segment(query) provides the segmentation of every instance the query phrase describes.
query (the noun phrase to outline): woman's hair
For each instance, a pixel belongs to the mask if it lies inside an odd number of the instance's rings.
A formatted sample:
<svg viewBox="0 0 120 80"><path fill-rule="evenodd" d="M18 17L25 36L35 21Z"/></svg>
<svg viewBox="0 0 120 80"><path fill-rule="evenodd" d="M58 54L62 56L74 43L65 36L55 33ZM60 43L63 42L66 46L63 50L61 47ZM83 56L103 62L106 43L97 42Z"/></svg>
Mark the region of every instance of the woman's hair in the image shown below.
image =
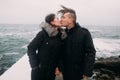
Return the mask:
<svg viewBox="0 0 120 80"><path fill-rule="evenodd" d="M48 14L45 18L45 22L49 23L50 25L52 20L53 21L55 17L55 14L51 13L52 14Z"/></svg>

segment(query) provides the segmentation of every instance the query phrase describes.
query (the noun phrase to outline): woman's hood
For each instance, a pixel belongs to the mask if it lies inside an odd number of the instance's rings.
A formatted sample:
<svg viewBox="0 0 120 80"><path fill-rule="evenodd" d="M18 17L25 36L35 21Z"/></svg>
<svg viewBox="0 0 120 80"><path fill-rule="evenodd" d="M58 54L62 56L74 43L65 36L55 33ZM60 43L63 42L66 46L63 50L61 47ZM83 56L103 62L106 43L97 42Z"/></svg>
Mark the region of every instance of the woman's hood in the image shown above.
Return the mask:
<svg viewBox="0 0 120 80"><path fill-rule="evenodd" d="M43 21L40 25L40 27L46 31L49 36L49 37L53 37L57 35L58 33L58 32L57 28L54 27L48 23L44 22Z"/></svg>

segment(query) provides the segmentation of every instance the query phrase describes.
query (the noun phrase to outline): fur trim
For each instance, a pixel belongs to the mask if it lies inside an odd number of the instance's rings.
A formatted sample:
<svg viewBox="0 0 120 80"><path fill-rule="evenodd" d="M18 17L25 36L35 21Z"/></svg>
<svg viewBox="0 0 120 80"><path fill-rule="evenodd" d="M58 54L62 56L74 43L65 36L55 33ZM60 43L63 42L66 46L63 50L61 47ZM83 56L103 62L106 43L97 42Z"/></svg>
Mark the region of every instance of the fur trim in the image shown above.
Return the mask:
<svg viewBox="0 0 120 80"><path fill-rule="evenodd" d="M58 30L56 28L49 24L45 22L42 22L40 25L42 28L43 29L48 33L49 37L53 37L57 35L58 34Z"/></svg>
<svg viewBox="0 0 120 80"><path fill-rule="evenodd" d="M62 27L60 29L59 27L61 34L61 38L62 40L67 38L68 35L67 34L65 30L67 28Z"/></svg>

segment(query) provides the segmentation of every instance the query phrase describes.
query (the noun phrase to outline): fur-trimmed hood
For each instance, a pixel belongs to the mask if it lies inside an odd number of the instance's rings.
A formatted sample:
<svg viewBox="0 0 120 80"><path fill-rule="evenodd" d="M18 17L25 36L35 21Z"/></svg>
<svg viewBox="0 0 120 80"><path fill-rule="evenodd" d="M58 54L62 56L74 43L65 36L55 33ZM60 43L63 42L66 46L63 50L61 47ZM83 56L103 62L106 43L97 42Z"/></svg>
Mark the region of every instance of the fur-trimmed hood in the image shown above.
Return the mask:
<svg viewBox="0 0 120 80"><path fill-rule="evenodd" d="M61 39L65 39L67 36L67 32L66 34L65 29L60 28L58 32L57 28L54 27L48 23L44 22L43 21L40 25L40 27L46 31L49 36L49 37L53 37L57 35L59 32L60 30L61 35Z"/></svg>
<svg viewBox="0 0 120 80"><path fill-rule="evenodd" d="M40 25L40 27L46 31L48 33L49 37L53 37L57 35L58 33L58 32L57 28L54 27L48 23L44 22L43 21Z"/></svg>

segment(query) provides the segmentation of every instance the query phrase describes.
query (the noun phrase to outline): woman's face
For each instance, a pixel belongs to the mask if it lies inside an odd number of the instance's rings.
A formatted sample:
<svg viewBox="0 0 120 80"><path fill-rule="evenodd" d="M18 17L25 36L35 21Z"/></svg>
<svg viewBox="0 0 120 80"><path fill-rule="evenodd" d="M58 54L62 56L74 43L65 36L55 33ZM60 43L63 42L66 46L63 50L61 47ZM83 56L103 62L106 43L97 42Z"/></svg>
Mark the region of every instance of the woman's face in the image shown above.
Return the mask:
<svg viewBox="0 0 120 80"><path fill-rule="evenodd" d="M61 21L56 15L53 21L51 21L51 24L56 27L61 27Z"/></svg>

